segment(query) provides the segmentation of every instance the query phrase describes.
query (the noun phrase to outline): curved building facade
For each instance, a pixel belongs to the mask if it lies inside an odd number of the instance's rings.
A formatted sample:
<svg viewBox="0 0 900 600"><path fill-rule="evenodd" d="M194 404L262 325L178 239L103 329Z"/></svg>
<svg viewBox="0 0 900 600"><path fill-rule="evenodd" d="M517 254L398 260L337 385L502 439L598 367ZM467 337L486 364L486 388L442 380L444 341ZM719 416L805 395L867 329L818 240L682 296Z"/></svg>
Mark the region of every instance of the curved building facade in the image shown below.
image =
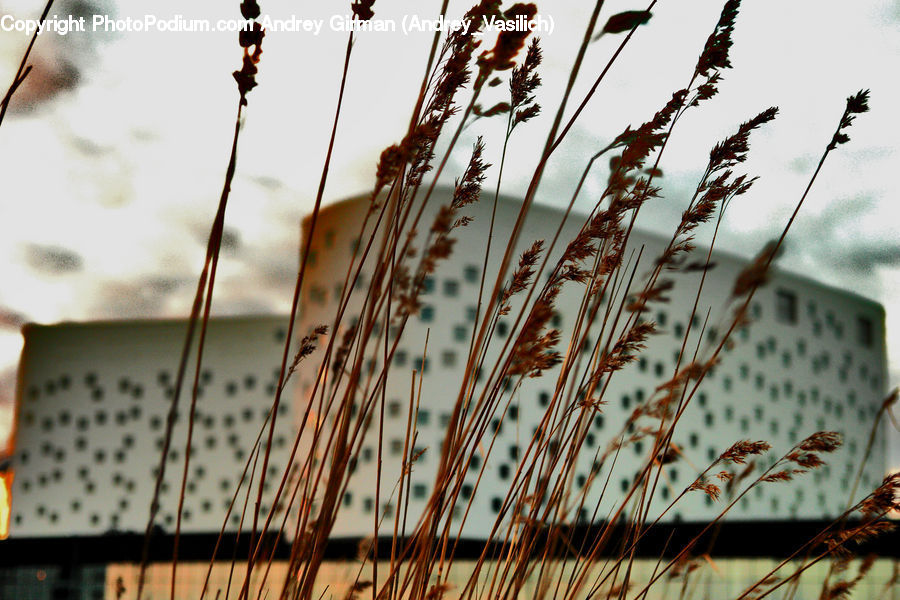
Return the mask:
<svg viewBox="0 0 900 600"><path fill-rule="evenodd" d="M727 518L740 521L819 520L840 514L867 447L872 423L886 388L884 312L879 304L794 274L776 272L749 307L754 324L733 336L734 346L704 381L674 433L682 458L666 467L653 506L662 509L726 448L739 439L767 440L778 457L812 432L835 429L844 435L844 448L828 457L828 465L785 484L760 486L736 505ZM20 370L10 533L12 538L70 535L90 536L113 531L144 531L186 324L183 320L27 326ZM385 388L382 494L376 507L377 437L371 432L358 447L355 472L344 495L333 537L369 537L377 514L391 520L398 508L392 491L403 461L412 373L421 374L415 454L423 450L412 469L409 484L409 528L428 501L437 473L438 457L466 363L477 309L492 204L484 200L465 209L474 221L455 232L455 251L426 279L421 311L409 320L390 367ZM202 377L182 527L187 532L218 532L272 402L288 323L283 316L211 319ZM652 304L649 316L659 327L637 359L609 379L602 411L593 417L571 483L576 491L584 487L596 469L597 459L618 436L629 415L674 373L701 275L680 272L668 303ZM558 369L552 369L505 394L504 407L490 422L481 461L467 470L457 513L471 502L462 536L483 540L497 517L499 506L552 395ZM296 331L302 335L321 323L331 327L351 256L368 234L363 225L369 206L365 200L347 200L322 209L312 245ZM297 434L295 415L304 415L316 381L319 355L313 355L294 374L279 415L267 480L266 511ZM747 262L718 251L700 296L698 315L711 311L707 326L694 322L686 348L714 345L734 280ZM175 524L190 392L183 390L157 523L171 534ZM646 460L652 439L623 445L612 471L601 470L608 490L597 514L605 515L631 483L634 472ZM497 209L487 281L492 283L520 204L502 197ZM667 240L635 230L630 240L629 268L635 271L633 292ZM564 213L537 205L530 212L516 255L538 239L551 240ZM717 513L703 494L691 494L679 502L663 521L704 521ZM572 285L560 295L552 325L561 329L563 352L583 291ZM365 262L342 325L331 333L339 342L358 314L373 268ZM863 473L862 490L880 483L885 467L884 434L879 431ZM494 345L515 334L511 318L498 321ZM571 215L559 238L568 241L578 231L584 216ZM616 307L629 290L620 289L603 302ZM437 208L426 210L420 230L426 232ZM599 486L587 492L587 505L598 504ZM228 518L228 530L238 529L239 510ZM490 346L486 365L497 355ZM377 359L365 367L377 373Z"/></svg>
<svg viewBox="0 0 900 600"><path fill-rule="evenodd" d="M773 446L766 467L805 437L822 429L842 432L844 447L827 458L828 465L785 484L758 486L727 514L730 520L821 520L843 512L886 388L886 361L883 308L877 303L794 274L775 271L768 284L758 290L749 308L753 324L731 336L735 343L705 380L679 423L674 439L682 458L666 468L652 507L662 509L723 451L740 439L766 440ZM386 378L382 481L388 490L399 480L413 371L422 375L416 446L423 451L410 476L409 523L424 507L433 488L441 446L466 365L476 313L493 202L485 199L462 210L474 220L452 234L457 240L452 253L426 280L421 310L409 320ZM585 438L572 484L577 491L589 481L598 456L614 441L627 417L675 373L701 275L696 272L674 274L675 286L668 302L651 304L648 316L659 328L637 360L610 378L604 397L607 402ZM508 406L494 416L483 442L491 448L482 464L468 470L460 501L471 502L462 536L479 539L491 529L523 453L546 410L559 367L526 381L505 396ZM302 295L301 332L333 321L348 266L361 240L368 240L373 218L366 221L369 203L360 198L332 205L320 211ZM333 535L340 537L370 536L376 511L391 521L397 500L382 491L380 506L376 506L377 438L370 434L363 442ZM708 271L687 344L688 352L716 345L734 283L747 261L724 252L713 252L714 268ZM652 445L652 438L624 446L617 455L607 487L598 515L605 515L628 488ZM643 284L640 276L648 271L669 240L634 230L625 254L635 275L631 289L620 289L603 302L614 307ZM501 198L497 209L486 281L490 290L521 205L515 200ZM536 240L551 240L564 215L562 210L535 205L529 213L514 259ZM718 514L711 500L698 492L681 499L662 521L705 521ZM584 290L572 285L560 295L552 325L561 329L563 352ZM862 490L878 486L885 472L885 433L878 432L862 478ZM373 270L371 261L364 264L343 325L334 334L340 337L357 318ZM584 215L570 215L562 229L560 246L572 239L584 221ZM450 202L446 190L426 210L418 229L427 233L439 204ZM308 398L315 386L315 371L301 372L299 398ZM495 346L514 333L512 319L501 318L497 324ZM587 493L587 507L598 500L600 483ZM488 349L486 365L497 356ZM559 248L551 254L551 265L560 254Z"/></svg>
<svg viewBox="0 0 900 600"><path fill-rule="evenodd" d="M25 344L20 365L10 532L11 539L48 536L92 536L109 532L144 532L164 441L168 411L174 391L179 359L187 327L186 321L122 321L44 326L30 325L24 329ZM257 436L266 421L278 377L288 320L278 317L210 319L198 394L190 463L181 528L186 533L219 531ZM169 533L174 532L183 469L194 360L192 359L181 397L169 452L156 523ZM279 409L269 471L280 476L284 470L293 438L289 401ZM242 507L239 502L228 520L228 530L237 531Z"/></svg>

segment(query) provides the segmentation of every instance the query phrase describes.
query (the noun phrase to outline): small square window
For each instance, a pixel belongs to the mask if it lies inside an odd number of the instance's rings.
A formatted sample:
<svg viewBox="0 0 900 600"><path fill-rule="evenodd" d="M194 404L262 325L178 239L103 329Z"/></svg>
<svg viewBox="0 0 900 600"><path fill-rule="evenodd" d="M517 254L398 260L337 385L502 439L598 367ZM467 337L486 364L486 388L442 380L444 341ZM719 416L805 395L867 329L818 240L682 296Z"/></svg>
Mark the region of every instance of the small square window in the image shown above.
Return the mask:
<svg viewBox="0 0 900 600"><path fill-rule="evenodd" d="M459 282L454 279L448 279L443 282L443 292L445 296L452 297L457 297L459 290Z"/></svg>
<svg viewBox="0 0 900 600"><path fill-rule="evenodd" d="M793 324L797 322L797 297L795 293L791 291L781 289L776 291L776 318L779 322Z"/></svg>
<svg viewBox="0 0 900 600"><path fill-rule="evenodd" d="M479 278L480 270L478 266L470 264L464 267L464 277L467 283L479 283Z"/></svg>
<svg viewBox="0 0 900 600"><path fill-rule="evenodd" d="M388 415L392 417L398 417L401 413L401 404L398 400L394 400L388 403Z"/></svg>
<svg viewBox="0 0 900 600"><path fill-rule="evenodd" d="M420 317L421 321L426 322L432 322L434 318L434 307L430 305L422 305L420 313Z"/></svg>
<svg viewBox="0 0 900 600"><path fill-rule="evenodd" d="M501 337L506 337L508 334L508 325L506 321L501 320L497 324L497 334Z"/></svg>
<svg viewBox="0 0 900 600"><path fill-rule="evenodd" d="M455 352L451 350L447 350L442 353L442 365L446 367L451 367L455 366L457 358Z"/></svg>
<svg viewBox="0 0 900 600"><path fill-rule="evenodd" d="M859 344L865 347L872 347L874 340L874 328L871 320L865 317L857 317L857 340Z"/></svg>
<svg viewBox="0 0 900 600"><path fill-rule="evenodd" d="M539 393L538 399L540 406L545 407L549 405L550 399L550 395L547 391L543 391Z"/></svg>

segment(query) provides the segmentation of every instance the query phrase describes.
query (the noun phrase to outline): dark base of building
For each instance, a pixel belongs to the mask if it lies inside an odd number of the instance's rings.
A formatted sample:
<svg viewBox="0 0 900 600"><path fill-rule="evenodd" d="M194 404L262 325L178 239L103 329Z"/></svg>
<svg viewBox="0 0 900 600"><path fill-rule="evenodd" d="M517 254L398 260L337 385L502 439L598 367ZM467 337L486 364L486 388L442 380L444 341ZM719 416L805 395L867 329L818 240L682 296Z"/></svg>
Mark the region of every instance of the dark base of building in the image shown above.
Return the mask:
<svg viewBox="0 0 900 600"><path fill-rule="evenodd" d="M111 532L105 535L86 537L53 537L10 539L0 542L0 553L4 567L32 565L82 565L120 563L141 563L145 554L144 534ZM785 558L829 526L828 521L749 522L728 522L703 534L693 546L693 554L708 553L716 557L751 558ZM659 524L646 533L637 548L637 557L671 556L681 550L707 526L702 523ZM210 561L218 540L218 533L180 535L178 550L179 561ZM853 545L847 549L861 554L875 553L883 557L900 558L900 533L894 531L859 546ZM231 561L231 557L246 558L250 549L249 536L230 533L223 536L216 553L217 560ZM163 562L173 560L174 535L166 533L155 533L146 548L147 562ZM332 539L327 545L325 555L328 560L357 559L360 549L360 539ZM586 540L584 549L561 543L555 544L555 554L560 557L566 554L586 553L589 544L598 533L598 528L576 527L570 538L580 544ZM478 558L485 549L485 541L464 539L457 544L456 559ZM274 556L274 560L288 560L291 546L284 540L271 537L264 542L265 557ZM610 534L603 556L618 554L628 533L623 526L616 526ZM378 554L386 559L390 557L390 537L379 539ZM503 552L501 543L490 543L488 550L491 557ZM544 548L548 536L544 535L535 547ZM567 531L556 539L569 539Z"/></svg>

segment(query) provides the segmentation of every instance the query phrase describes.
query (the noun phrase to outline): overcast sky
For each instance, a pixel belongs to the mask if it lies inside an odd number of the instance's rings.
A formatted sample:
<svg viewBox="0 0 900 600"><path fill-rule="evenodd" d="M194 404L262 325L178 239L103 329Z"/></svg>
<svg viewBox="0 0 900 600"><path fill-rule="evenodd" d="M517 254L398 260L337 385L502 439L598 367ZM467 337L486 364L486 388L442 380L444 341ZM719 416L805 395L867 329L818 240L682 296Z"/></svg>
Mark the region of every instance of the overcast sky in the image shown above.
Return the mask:
<svg viewBox="0 0 900 600"><path fill-rule="evenodd" d="M230 73L240 65L235 33L90 32L40 36L33 57L34 69L0 131L0 279L0 363L3 367L3 404L10 407L22 322L187 315L228 156L237 95ZM887 309L891 383L900 382L900 242L894 177L898 170L900 83L900 1L754 0L741 9L732 57L718 96L680 122L662 163L666 196L643 213L645 227L669 232L698 176L710 147L742 121L773 104L782 108L779 118L754 136L747 171L762 178L751 193L730 206L721 245L748 256L781 230L832 133L847 96L862 88L871 88L871 113L861 116L850 131L851 141L831 156L793 232L782 265L881 301ZM263 12L277 18L326 19L322 33L271 33L265 38L258 88L251 92L228 219L229 241L216 291L218 313L287 312L296 262L299 218L311 208L338 89L346 34L329 30L328 19L347 10L344 2L298 3L262 0ZM549 166L537 201L560 204L568 199L586 158L628 125L642 123L689 79L698 54L718 17L723 0L660 0L649 23L640 29ZM430 34L369 32L358 36L326 199L332 201L370 188L379 151L402 137L423 72ZM538 5L555 27L542 35L545 59L540 100L546 115L520 129L507 161L504 190L521 194L531 172L587 21L588 2L556 0ZM149 9L156 18L238 18L238 2L159 0L151 4L90 0L59 0L53 13L143 19ZM622 37L605 35L592 45L573 98L580 98ZM434 16L441 2L431 0L377 1L376 17L399 22L406 15ZM22 33L0 31L0 83L5 91L28 40ZM471 126L461 145L466 148L477 134L485 135L490 162L499 161L502 126L499 120ZM0 0L0 17L35 18L43 5L37 0ZM617 11L644 8L633 0L607 0L601 22ZM603 188L605 172L599 172L587 185L585 197ZM458 174L466 157L463 151L448 168L450 177ZM9 409L0 411L0 439L11 418ZM451 2L451 16L461 16L468 3ZM504 99L501 86L484 104Z"/></svg>

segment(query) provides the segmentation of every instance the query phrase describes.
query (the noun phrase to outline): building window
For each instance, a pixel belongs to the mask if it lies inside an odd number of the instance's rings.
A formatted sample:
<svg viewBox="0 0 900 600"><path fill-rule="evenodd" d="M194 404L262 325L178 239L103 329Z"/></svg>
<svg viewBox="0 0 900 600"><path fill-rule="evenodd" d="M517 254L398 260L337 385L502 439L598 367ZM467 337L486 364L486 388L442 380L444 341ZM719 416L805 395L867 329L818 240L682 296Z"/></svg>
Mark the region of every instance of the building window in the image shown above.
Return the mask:
<svg viewBox="0 0 900 600"><path fill-rule="evenodd" d="M545 407L549 405L550 399L550 395L547 391L543 391L539 393L538 399L540 406Z"/></svg>
<svg viewBox="0 0 900 600"><path fill-rule="evenodd" d="M466 319L473 322L475 321L478 313L477 306L471 305L466 307Z"/></svg>
<svg viewBox="0 0 900 600"><path fill-rule="evenodd" d="M464 266L464 276L465 280L469 283L479 283L479 268L475 265L470 265Z"/></svg>
<svg viewBox="0 0 900 600"><path fill-rule="evenodd" d="M497 325L497 331L498 335L502 337L506 337L508 333L508 324L504 321L500 320Z"/></svg>
<svg viewBox="0 0 900 600"><path fill-rule="evenodd" d="M449 350L442 353L442 365L446 367L451 367L455 366L456 362L456 352Z"/></svg>
<svg viewBox="0 0 900 600"><path fill-rule="evenodd" d="M466 327L461 325L456 325L453 330L454 339L459 342L463 342L466 341L467 335L467 331Z"/></svg>
<svg viewBox="0 0 900 600"><path fill-rule="evenodd" d="M872 347L874 339L873 326L872 321L865 317L857 317L857 340L859 344L865 347Z"/></svg>
<svg viewBox="0 0 900 600"><path fill-rule="evenodd" d="M310 286L309 297L310 301L317 304L324 304L326 301L326 293L325 289L316 285Z"/></svg>
<svg viewBox="0 0 900 600"><path fill-rule="evenodd" d="M434 307L430 305L423 305L421 309L420 316L421 321L426 322L432 322L434 317Z"/></svg>
<svg viewBox="0 0 900 600"><path fill-rule="evenodd" d="M443 292L445 296L452 297L457 297L459 290L459 282L454 279L449 279L444 281L443 286Z"/></svg>
<svg viewBox="0 0 900 600"><path fill-rule="evenodd" d="M780 322L793 324L797 322L797 298L795 293L791 291L781 289L776 291L776 319Z"/></svg>

